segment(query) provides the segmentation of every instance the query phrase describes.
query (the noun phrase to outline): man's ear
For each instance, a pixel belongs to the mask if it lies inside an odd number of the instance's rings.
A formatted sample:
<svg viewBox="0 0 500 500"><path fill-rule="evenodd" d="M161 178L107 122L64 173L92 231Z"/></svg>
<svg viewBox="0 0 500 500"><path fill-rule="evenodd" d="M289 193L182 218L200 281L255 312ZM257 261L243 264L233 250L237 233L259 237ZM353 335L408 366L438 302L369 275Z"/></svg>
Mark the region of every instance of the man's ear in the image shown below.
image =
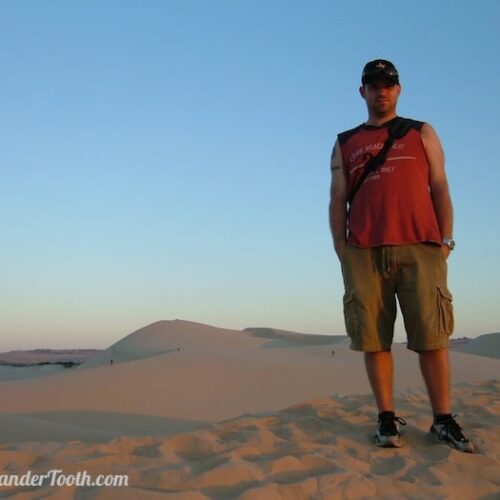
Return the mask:
<svg viewBox="0 0 500 500"><path fill-rule="evenodd" d="M365 90L364 85L359 87L359 91L360 95L363 97L364 100L365 96Z"/></svg>

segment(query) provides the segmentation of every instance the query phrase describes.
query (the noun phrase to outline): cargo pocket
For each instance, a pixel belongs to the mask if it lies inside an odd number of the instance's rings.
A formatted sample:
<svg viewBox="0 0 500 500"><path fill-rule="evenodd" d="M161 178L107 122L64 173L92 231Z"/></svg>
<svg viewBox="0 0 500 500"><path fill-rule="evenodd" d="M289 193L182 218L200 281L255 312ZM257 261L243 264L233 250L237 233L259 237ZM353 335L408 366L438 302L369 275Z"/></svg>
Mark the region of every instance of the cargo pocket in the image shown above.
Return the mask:
<svg viewBox="0 0 500 500"><path fill-rule="evenodd" d="M454 325L454 319L452 299L452 295L446 287L437 286L438 291L437 296L438 304L439 330L440 334L445 334L449 336L453 333Z"/></svg>
<svg viewBox="0 0 500 500"><path fill-rule="evenodd" d="M344 312L344 317L345 321L346 331L348 335L351 339L356 339L358 336L359 324L357 310L356 299L353 291L345 292L343 300Z"/></svg>

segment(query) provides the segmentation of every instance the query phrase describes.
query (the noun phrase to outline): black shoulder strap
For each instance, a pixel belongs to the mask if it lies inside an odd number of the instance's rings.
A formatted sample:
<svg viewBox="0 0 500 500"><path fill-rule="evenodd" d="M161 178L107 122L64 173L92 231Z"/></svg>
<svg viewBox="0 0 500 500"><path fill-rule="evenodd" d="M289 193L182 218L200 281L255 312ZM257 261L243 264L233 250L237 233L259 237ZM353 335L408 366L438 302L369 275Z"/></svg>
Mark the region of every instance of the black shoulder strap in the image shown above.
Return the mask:
<svg viewBox="0 0 500 500"><path fill-rule="evenodd" d="M379 166L383 164L387 155L395 140L404 137L410 129L415 127L420 123L410 119L398 118L393 121L389 126L389 134L382 148L377 155L373 157L366 163L364 172L363 173L351 191L348 200L350 206L351 206L354 198L360 188L370 173L374 172Z"/></svg>

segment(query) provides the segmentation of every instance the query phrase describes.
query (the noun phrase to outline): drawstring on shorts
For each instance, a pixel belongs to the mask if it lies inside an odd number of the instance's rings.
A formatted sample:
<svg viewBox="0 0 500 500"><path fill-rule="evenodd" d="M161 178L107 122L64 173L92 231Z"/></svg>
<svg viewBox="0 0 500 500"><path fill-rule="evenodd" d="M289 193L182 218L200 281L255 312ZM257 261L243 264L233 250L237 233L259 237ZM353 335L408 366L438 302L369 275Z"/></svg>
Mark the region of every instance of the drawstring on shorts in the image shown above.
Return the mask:
<svg viewBox="0 0 500 500"><path fill-rule="evenodd" d="M380 262L381 266L382 276L386 279L390 279L395 271L395 264L394 259L395 255L394 252L394 248L386 246L381 248Z"/></svg>

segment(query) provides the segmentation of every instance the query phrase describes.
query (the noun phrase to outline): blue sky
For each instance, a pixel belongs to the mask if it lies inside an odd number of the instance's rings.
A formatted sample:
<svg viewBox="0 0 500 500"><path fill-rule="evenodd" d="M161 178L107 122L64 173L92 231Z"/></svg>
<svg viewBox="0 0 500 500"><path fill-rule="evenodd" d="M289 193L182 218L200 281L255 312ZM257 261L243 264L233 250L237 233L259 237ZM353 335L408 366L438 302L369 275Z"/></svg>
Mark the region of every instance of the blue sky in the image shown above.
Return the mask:
<svg viewBox="0 0 500 500"><path fill-rule="evenodd" d="M105 347L135 329L158 320L181 318L225 327L268 326L312 333L343 333L341 268L333 254L327 219L330 151L337 133L365 121L367 112L357 90L363 64L377 57L391 59L399 68L403 89L398 113L432 123L443 141L455 211L457 248L448 263L456 310L456 335L475 336L500 329L498 306L500 276L497 191L500 179L499 159L491 151L498 143L498 67L500 3L494 1L348 2L326 1L160 1L92 0L68 2L49 0L0 3L0 38L2 114L0 139L2 244L0 248L2 295L0 306L1 350L32 347Z"/></svg>

